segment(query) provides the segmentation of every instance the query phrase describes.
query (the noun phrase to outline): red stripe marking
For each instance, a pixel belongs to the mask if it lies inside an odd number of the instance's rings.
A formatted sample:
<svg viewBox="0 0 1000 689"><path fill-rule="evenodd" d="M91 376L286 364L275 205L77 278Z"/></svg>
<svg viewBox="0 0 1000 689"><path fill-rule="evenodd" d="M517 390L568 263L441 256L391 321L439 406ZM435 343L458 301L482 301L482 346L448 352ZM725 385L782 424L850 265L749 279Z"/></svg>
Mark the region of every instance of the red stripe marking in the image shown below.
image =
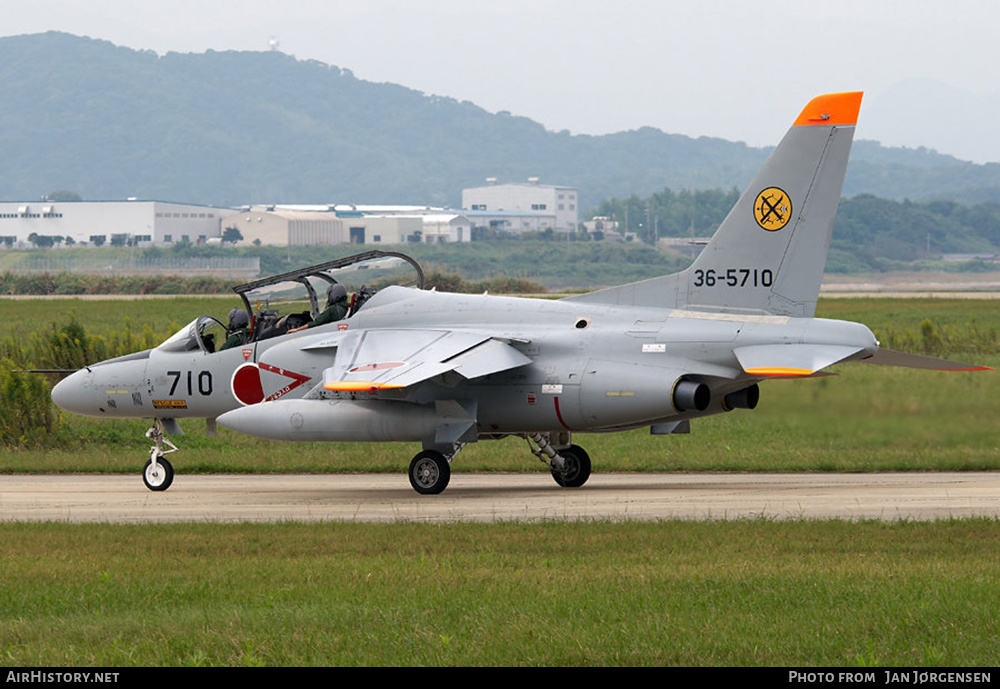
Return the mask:
<svg viewBox="0 0 1000 689"><path fill-rule="evenodd" d="M564 428L568 430L572 430L565 422L561 414L558 395L552 399L554 399L554 405L555 411L557 418Z"/></svg>

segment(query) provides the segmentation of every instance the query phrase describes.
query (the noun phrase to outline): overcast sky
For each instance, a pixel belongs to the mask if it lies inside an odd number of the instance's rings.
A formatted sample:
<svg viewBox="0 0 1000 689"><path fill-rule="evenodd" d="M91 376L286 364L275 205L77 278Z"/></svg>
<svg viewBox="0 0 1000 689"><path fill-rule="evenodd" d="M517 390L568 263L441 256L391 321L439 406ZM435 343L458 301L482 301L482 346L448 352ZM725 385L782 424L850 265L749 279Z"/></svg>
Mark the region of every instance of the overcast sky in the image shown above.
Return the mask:
<svg viewBox="0 0 1000 689"><path fill-rule="evenodd" d="M538 121L550 130L599 135L646 126L691 136L714 136L758 146L774 145L808 99L817 94L844 90L866 91L857 138L879 140L888 145L925 146L975 162L1000 161L1000 138L993 132L992 115L1000 105L999 2L983 0L842 0L809 3L799 0L389 0L173 0L166 2L107 0L0 0L0 36L58 30L159 53L216 50L267 50L274 41L284 53L349 69L362 80L396 83L428 93L468 100L492 112L503 110Z"/></svg>

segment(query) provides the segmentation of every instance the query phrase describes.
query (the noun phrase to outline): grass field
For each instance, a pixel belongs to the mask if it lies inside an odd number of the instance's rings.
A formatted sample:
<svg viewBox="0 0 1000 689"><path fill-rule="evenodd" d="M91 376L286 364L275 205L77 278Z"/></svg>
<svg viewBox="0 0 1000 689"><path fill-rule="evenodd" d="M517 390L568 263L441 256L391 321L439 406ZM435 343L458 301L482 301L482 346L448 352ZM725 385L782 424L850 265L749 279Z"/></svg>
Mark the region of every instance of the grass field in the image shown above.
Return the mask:
<svg viewBox="0 0 1000 689"><path fill-rule="evenodd" d="M6 664L16 666L398 665L639 666L993 666L1000 655L1000 605L998 599L1000 544L993 520L934 523L716 522L393 525L328 524L312 525L101 525L7 524L1 541L0 652Z"/></svg>
<svg viewBox="0 0 1000 689"><path fill-rule="evenodd" d="M294 524L80 525L3 523L0 538L0 654L10 666L404 665L993 666L1000 655L1000 525L992 519L927 522L612 522L463 524ZM593 457L595 471L852 471L1000 469L996 372L948 374L856 365L839 367L839 377L766 383L759 408L699 421L688 436L651 437L642 432L577 437ZM865 321L882 338L946 349L938 353L998 367L1000 318L995 301L822 300L819 316ZM210 439L198 423L188 423L174 464L179 472L404 471L413 448L399 445L280 444L224 432ZM115 422L63 416L54 447L0 452L0 471L138 471L147 449L144 422ZM148 328L164 335L201 313L224 314L231 298L124 302L2 301L6 335L27 337L72 312L91 332L104 333L127 321L136 333ZM473 444L458 457L455 471L544 470L517 439Z"/></svg>

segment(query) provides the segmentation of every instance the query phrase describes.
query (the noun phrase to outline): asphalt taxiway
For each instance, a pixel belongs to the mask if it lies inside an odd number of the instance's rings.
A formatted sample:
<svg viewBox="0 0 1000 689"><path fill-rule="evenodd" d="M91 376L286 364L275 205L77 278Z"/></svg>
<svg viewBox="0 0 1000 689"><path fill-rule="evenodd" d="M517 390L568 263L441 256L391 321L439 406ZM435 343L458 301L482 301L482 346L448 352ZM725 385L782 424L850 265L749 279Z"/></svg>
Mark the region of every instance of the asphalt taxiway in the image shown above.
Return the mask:
<svg viewBox="0 0 1000 689"><path fill-rule="evenodd" d="M0 475L0 521L47 521L120 523L297 521L418 522L477 521L712 519L832 519L923 520L968 517L1000 517L1000 472L958 473L637 474L594 474L584 488L559 489L546 474L454 474L446 492L435 496L419 496L410 487L405 475L177 475L169 491L149 492L138 475Z"/></svg>

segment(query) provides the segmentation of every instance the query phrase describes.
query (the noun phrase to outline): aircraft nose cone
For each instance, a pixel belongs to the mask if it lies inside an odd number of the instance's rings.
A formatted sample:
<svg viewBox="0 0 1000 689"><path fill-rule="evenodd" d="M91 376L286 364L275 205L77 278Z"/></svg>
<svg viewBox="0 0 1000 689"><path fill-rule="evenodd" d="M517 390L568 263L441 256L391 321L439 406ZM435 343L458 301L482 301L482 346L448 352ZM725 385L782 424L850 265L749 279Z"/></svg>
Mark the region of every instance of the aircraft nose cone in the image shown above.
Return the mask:
<svg viewBox="0 0 1000 689"><path fill-rule="evenodd" d="M52 390L51 397L54 404L65 411L82 414L88 413L87 394L85 390L86 381L92 379L92 374L84 369L72 374L55 385ZM93 409L88 411L93 414Z"/></svg>

